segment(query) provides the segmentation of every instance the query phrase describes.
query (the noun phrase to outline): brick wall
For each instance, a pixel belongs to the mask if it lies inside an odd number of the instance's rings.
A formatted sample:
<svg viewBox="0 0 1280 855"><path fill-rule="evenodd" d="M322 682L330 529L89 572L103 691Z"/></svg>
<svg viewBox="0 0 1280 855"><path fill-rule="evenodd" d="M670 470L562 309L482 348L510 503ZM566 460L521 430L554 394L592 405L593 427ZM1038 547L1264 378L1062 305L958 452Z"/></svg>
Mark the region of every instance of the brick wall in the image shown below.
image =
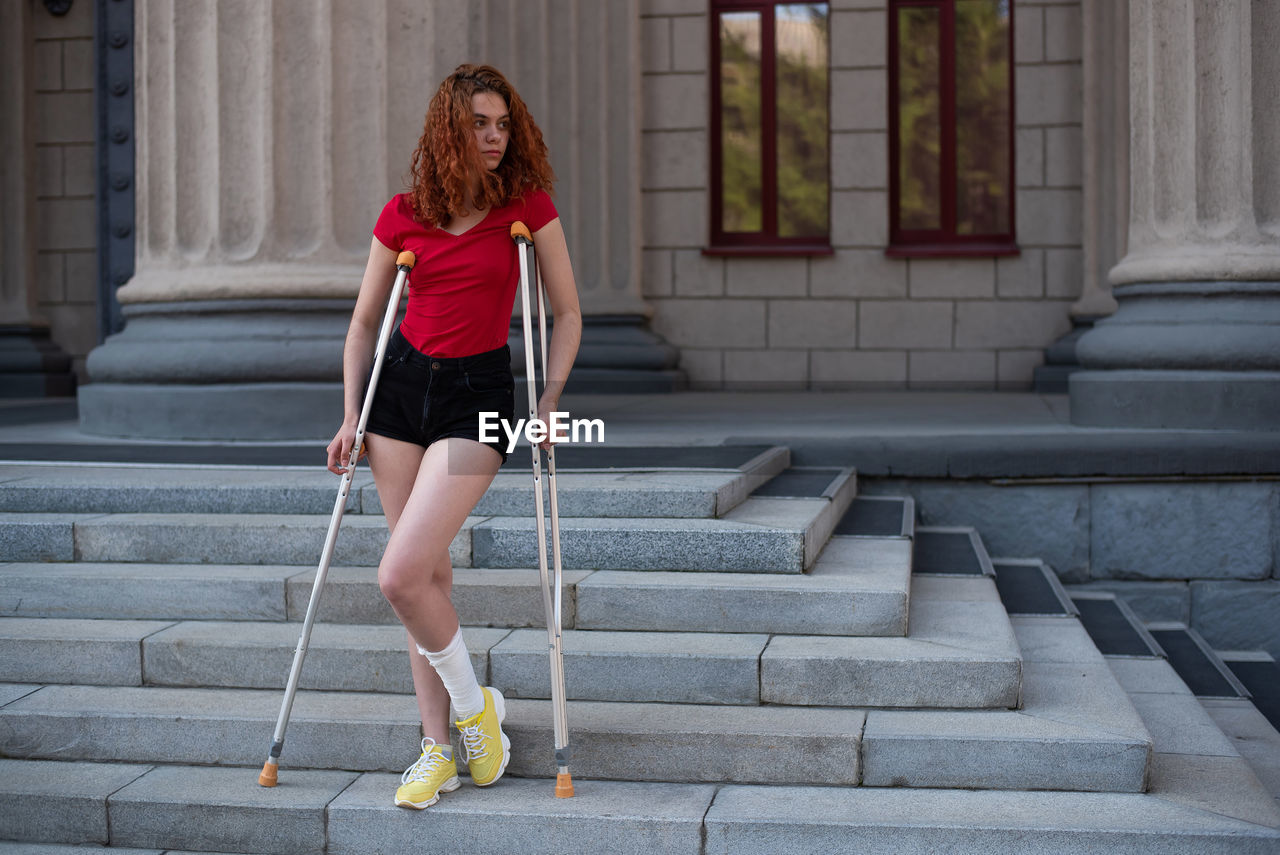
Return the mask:
<svg viewBox="0 0 1280 855"><path fill-rule="evenodd" d="M50 322L53 340L74 358L74 365L83 383L85 355L97 344L96 178L94 139L94 21L92 0L75 0L67 15L55 18L41 3L32 3L33 70L36 218L36 288L40 313Z"/></svg>
<svg viewBox="0 0 1280 855"><path fill-rule="evenodd" d="M840 388L871 383L899 387L1028 388L1045 347L1071 328L1069 309L1081 288L1081 30L1079 0L1020 0L1015 7L1016 182L1019 258L888 260L883 252L888 236L887 18L885 0L835 0L831 4L832 240L835 256L807 258L720 258L702 256L708 230L709 4L704 0L643 0L642 11L644 295L654 309L654 328L682 350L682 364L695 386Z"/></svg>

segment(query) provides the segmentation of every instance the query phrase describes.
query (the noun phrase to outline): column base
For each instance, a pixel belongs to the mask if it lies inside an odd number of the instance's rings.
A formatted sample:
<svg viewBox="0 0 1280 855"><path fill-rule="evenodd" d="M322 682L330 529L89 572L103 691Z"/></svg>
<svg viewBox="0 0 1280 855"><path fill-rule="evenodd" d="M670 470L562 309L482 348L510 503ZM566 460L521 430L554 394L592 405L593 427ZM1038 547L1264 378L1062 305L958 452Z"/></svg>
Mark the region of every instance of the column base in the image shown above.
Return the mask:
<svg viewBox="0 0 1280 855"><path fill-rule="evenodd" d="M666 393L685 388L687 379L683 371L676 368L679 351L647 327L644 317L638 314L584 316L582 338L566 392L590 394L641 394ZM513 371L520 377L524 371L523 321L517 317L512 321L508 342L511 349ZM533 336L537 343L536 328Z"/></svg>
<svg viewBox="0 0 1280 855"><path fill-rule="evenodd" d="M72 371L72 359L50 337L48 329L26 325L0 326L0 398L24 398L69 397L75 394L77 376Z"/></svg>
<svg viewBox="0 0 1280 855"><path fill-rule="evenodd" d="M341 366L343 342L351 312L350 302L322 300L147 303L126 308L127 327L91 353L88 365L93 382L82 387L79 394L80 424L85 433L108 436L168 439L216 440L330 439L338 427L342 412ZM657 393L683 388L685 375L675 368L679 352L647 328L641 315L585 317L582 343L566 393ZM520 327L513 325L511 340L514 373L523 378L523 346Z"/></svg>
<svg viewBox="0 0 1280 855"><path fill-rule="evenodd" d="M1070 420L1075 425L1132 428L1217 429L1275 431L1280 425L1280 371L1245 371L1112 369L1076 371L1069 376Z"/></svg>
<svg viewBox="0 0 1280 855"><path fill-rule="evenodd" d="M280 383L157 384L92 383L81 388L78 400L81 429L88 433L105 436L184 440L288 440L311 439L328 442L341 423L343 403L342 383L284 382ZM322 462L323 442L317 445L317 464Z"/></svg>
<svg viewBox="0 0 1280 855"><path fill-rule="evenodd" d="M1088 316L1083 315L1072 317L1073 329L1061 337L1045 349L1045 362L1034 369L1032 387L1037 394L1067 394L1070 375L1082 369L1076 354L1076 344L1080 337L1091 329L1100 316Z"/></svg>
<svg viewBox="0 0 1280 855"><path fill-rule="evenodd" d="M342 418L342 348L351 315L351 300L261 300L180 302L125 305L126 327L89 354L88 369L92 382L82 387L78 396L81 430L96 435L146 438L208 440L329 439L336 430Z"/></svg>

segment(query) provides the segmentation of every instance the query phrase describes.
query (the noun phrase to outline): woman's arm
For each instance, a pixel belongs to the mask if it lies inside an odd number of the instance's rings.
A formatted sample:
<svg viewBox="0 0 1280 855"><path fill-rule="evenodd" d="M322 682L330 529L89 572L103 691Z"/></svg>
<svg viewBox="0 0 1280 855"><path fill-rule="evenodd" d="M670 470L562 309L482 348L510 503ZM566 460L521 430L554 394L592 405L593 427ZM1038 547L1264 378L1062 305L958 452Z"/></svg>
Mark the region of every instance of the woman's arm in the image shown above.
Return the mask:
<svg viewBox="0 0 1280 855"><path fill-rule="evenodd" d="M344 413L342 425L327 449L329 470L337 474L344 473L350 453L363 404L364 382L371 368L377 335L391 292L396 271L397 253L374 238L344 345L343 362Z"/></svg>
<svg viewBox="0 0 1280 855"><path fill-rule="evenodd" d="M554 320L554 325L549 348L545 387L538 406L539 418L549 423L550 413L557 408L560 396L578 351L582 332L582 321L575 281L561 221L556 217L533 235L539 269ZM548 442L543 444L544 449L551 447Z"/></svg>

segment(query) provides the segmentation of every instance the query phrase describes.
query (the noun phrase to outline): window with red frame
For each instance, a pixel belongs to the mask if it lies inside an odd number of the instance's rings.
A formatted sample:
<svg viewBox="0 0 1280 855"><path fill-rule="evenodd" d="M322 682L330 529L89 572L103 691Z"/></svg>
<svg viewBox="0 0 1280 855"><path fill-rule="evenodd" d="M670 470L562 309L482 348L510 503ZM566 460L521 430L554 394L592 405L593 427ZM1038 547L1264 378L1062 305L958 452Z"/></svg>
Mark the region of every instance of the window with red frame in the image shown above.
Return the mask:
<svg viewBox="0 0 1280 855"><path fill-rule="evenodd" d="M1010 0L889 0L890 157L890 256L1015 254L1012 13Z"/></svg>
<svg viewBox="0 0 1280 855"><path fill-rule="evenodd" d="M747 2L743 0L712 0L711 228L709 253L830 253L829 54L829 11L827 3Z"/></svg>

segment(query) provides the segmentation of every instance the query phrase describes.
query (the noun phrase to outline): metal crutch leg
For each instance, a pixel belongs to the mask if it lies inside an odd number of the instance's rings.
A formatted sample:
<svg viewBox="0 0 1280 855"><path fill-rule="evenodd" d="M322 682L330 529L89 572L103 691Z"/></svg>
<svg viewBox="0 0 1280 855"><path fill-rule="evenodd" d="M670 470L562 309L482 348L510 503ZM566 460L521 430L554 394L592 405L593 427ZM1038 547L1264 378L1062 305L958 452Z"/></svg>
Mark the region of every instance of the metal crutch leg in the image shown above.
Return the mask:
<svg viewBox="0 0 1280 855"><path fill-rule="evenodd" d="M557 774L555 793L556 798L573 797L574 789L569 770L571 751L569 743L561 640L562 614L562 573L555 478L554 445L548 453L548 488L550 508L554 577L549 577L544 522L541 456L538 444L531 444L536 517L537 545L541 585L548 633L554 737ZM538 401L535 376L529 285L528 249L533 246L531 234L523 222L515 222L511 228L511 235L517 246L520 273L526 376L530 420L537 418ZM539 277L536 294L541 346L541 364L545 386L547 362L547 340L544 308Z"/></svg>
<svg viewBox="0 0 1280 855"><path fill-rule="evenodd" d="M382 360L393 328L405 282L416 261L413 252L403 251L397 257L397 274L380 329L370 377L347 466L340 483L303 625L289 675L269 754L258 781L261 787L272 787L277 784L278 766L285 734L322 591L326 578L355 470L362 451L365 429L382 367Z"/></svg>

